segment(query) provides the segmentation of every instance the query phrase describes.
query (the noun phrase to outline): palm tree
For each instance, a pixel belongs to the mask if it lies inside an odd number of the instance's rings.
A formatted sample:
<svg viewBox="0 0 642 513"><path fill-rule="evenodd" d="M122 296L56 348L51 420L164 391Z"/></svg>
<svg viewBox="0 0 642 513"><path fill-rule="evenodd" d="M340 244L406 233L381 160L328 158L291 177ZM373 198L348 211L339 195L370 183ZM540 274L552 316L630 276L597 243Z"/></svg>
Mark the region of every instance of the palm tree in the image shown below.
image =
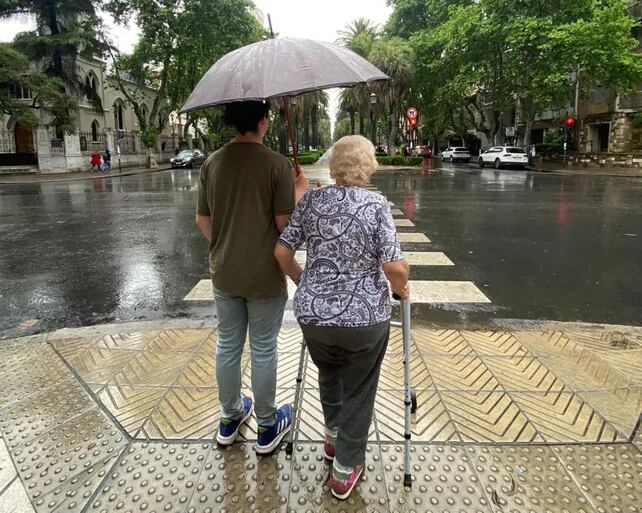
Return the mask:
<svg viewBox="0 0 642 513"><path fill-rule="evenodd" d="M362 17L355 20L345 26L343 30L338 31L338 36L337 43L349 47L351 42L358 36L362 34L368 35L374 39L378 36L380 30L379 26L367 18Z"/></svg>
<svg viewBox="0 0 642 513"><path fill-rule="evenodd" d="M382 82L377 85L378 93L389 113L388 128L388 139L389 155L394 155L401 112L400 105L402 97L408 90L411 80L413 55L410 46L404 41L398 38L381 39L376 42L370 55L370 60L380 69L390 77L389 81Z"/></svg>

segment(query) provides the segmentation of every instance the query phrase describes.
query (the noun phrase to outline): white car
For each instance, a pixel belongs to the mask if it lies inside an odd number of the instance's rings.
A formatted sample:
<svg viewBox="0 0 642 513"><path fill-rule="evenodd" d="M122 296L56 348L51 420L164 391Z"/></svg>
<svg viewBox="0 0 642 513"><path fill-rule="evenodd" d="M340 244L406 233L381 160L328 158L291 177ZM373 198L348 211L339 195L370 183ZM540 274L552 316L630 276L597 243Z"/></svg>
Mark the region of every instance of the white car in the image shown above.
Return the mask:
<svg viewBox="0 0 642 513"><path fill-rule="evenodd" d="M448 161L452 163L456 161L462 161L469 162L471 157L470 153L468 149L464 147L449 147L442 152L442 161Z"/></svg>
<svg viewBox="0 0 642 513"><path fill-rule="evenodd" d="M524 149L516 147L506 146L494 146L481 153L479 159L479 165L482 169L486 165L493 165L496 169L500 169L501 167L516 166L524 168L528 165L528 157Z"/></svg>

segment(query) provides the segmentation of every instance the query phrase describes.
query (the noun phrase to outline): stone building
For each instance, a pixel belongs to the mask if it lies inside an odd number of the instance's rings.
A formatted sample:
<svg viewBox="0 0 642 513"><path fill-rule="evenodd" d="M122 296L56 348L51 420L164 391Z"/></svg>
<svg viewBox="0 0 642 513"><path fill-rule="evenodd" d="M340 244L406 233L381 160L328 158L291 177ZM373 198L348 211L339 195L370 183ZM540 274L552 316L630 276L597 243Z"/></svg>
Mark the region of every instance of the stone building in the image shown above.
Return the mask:
<svg viewBox="0 0 642 513"><path fill-rule="evenodd" d="M112 154L112 165L125 167L145 165L147 152L140 139L141 134L136 115L127 105L121 93L107 74L105 63L101 60L78 58L77 71L87 84L96 91L101 100L103 111L99 113L85 96L77 97L76 134L57 133L46 113L38 109L39 125L34 128L17 123L7 115L3 116L0 128L0 172L30 172L53 173L89 170L89 156L96 149L102 154L108 147ZM165 124L154 153L157 162L168 160L177 146L182 132L181 118L172 115ZM31 103L33 99L30 91L17 85L9 88L9 94L15 99ZM147 88L142 92L144 99L143 110L148 113L151 109L157 92L153 89Z"/></svg>

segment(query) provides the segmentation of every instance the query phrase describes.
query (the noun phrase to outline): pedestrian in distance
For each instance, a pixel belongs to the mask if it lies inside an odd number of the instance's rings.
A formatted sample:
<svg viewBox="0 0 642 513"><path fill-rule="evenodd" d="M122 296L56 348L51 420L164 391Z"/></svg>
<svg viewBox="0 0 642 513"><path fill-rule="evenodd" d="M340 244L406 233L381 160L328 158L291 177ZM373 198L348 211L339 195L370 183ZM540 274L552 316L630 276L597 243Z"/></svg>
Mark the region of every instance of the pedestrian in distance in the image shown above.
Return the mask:
<svg viewBox="0 0 642 513"><path fill-rule="evenodd" d="M95 169L95 171L99 172L102 170L101 163L101 156L98 150L94 150L91 155L90 159L91 169L92 173Z"/></svg>
<svg viewBox="0 0 642 513"><path fill-rule="evenodd" d="M342 137L332 148L328 161L331 175L336 184L308 191L297 205L275 248L275 256L281 268L298 286L294 299L294 313L300 325L310 356L318 368L320 395L325 424L324 456L333 463L330 485L332 494L339 499L347 499L364 470L366 446L374 405L381 366L388 344L391 310L387 277L393 291L405 300L409 298L408 281L409 267L401 251L387 198L364 188L377 166L373 144L360 135ZM305 271L296 261L294 252L305 243L307 253Z"/></svg>
<svg viewBox="0 0 642 513"><path fill-rule="evenodd" d="M109 149L107 148L104 153L103 156L104 170L107 171L111 171L111 154Z"/></svg>
<svg viewBox="0 0 642 513"><path fill-rule="evenodd" d="M237 130L234 139L207 158L201 169L196 218L196 223L209 242L209 267L213 285L218 318L218 336L216 346L216 375L221 406L221 416L216 441L222 445L232 445L241 427L255 411L258 433L255 449L258 454L269 454L275 450L291 427L293 408L291 404L276 405L277 336L280 329L287 298L286 281L275 260L273 252L278 237L287 224L297 199L308 188L308 181L299 169L296 176L288 159L264 146L262 142L268 128L270 106L268 102L249 101L226 104L223 120ZM251 381L254 398L241 396L241 358L248 329L251 357Z"/></svg>

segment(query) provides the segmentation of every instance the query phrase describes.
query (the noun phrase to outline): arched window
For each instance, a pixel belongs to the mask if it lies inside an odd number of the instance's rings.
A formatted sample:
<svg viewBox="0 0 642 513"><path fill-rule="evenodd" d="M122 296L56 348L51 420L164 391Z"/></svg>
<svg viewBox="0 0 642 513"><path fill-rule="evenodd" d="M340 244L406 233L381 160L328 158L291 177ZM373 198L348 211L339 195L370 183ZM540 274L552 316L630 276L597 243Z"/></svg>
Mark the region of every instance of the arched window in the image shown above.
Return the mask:
<svg viewBox="0 0 642 513"><path fill-rule="evenodd" d="M123 106L122 101L118 100L114 104L113 108L114 116L114 126L115 130L120 131L124 131L125 127L124 126Z"/></svg>
<svg viewBox="0 0 642 513"><path fill-rule="evenodd" d="M98 141L98 138L99 124L97 120L94 120L91 125L91 129L92 141L94 142Z"/></svg>
<svg viewBox="0 0 642 513"><path fill-rule="evenodd" d="M93 72L90 71L87 75L85 81L85 85L87 89L93 91L94 95L98 95L98 80L96 76Z"/></svg>

